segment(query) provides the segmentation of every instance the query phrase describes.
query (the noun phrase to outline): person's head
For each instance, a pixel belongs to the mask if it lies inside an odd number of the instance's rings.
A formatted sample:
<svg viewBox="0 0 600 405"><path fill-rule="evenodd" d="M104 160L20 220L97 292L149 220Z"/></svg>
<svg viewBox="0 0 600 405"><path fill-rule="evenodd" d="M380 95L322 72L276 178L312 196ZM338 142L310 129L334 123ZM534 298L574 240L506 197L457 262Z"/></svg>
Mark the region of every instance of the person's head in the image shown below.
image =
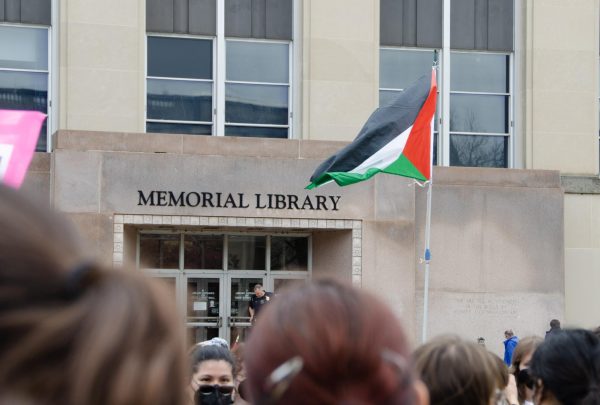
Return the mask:
<svg viewBox="0 0 600 405"><path fill-rule="evenodd" d="M311 403L328 404L348 403L359 404L412 404L423 399L424 391L422 384L415 382L410 364L408 344L400 323L390 309L372 294L334 280L319 280L308 283L300 290L291 290L280 299L277 304L267 308L246 343L245 358L247 381L252 403L295 404Z"/></svg>
<svg viewBox="0 0 600 405"><path fill-rule="evenodd" d="M260 284L256 284L254 287L254 292L256 296L260 298L265 295L265 292L262 285Z"/></svg>
<svg viewBox="0 0 600 405"><path fill-rule="evenodd" d="M18 193L0 186L0 311L0 402L7 397L22 403L114 405L129 404L180 404L184 398L185 360L183 349L183 329L177 320L176 309L164 287L131 269L109 269L86 258L78 244L78 238L68 224L56 214L24 198Z"/></svg>
<svg viewBox="0 0 600 405"><path fill-rule="evenodd" d="M557 319L553 319L550 321L550 325L551 329L560 329L561 327L560 321Z"/></svg>
<svg viewBox="0 0 600 405"><path fill-rule="evenodd" d="M598 339L592 332L581 329L575 330L566 330L547 340L538 347L533 356L531 364L531 373L536 381L536 388L535 399L538 404L556 403L560 404L585 405L600 404L600 343Z"/></svg>
<svg viewBox="0 0 600 405"><path fill-rule="evenodd" d="M509 329L504 332L505 339L509 339L514 336L514 333L512 329Z"/></svg>
<svg viewBox="0 0 600 405"><path fill-rule="evenodd" d="M229 350L219 345L206 345L195 347L191 354L190 365L190 386L195 395L195 400L196 404L231 403L235 377L235 362Z"/></svg>
<svg viewBox="0 0 600 405"><path fill-rule="evenodd" d="M485 339L484 337L478 337L477 339L477 343L480 345L485 347L486 346Z"/></svg>
<svg viewBox="0 0 600 405"><path fill-rule="evenodd" d="M414 354L415 367L419 375L429 390L431 404L457 405L462 404L488 404L493 398L498 385L498 370L494 360L485 348L473 342L466 341L456 336L440 336L417 348Z"/></svg>
<svg viewBox="0 0 600 405"><path fill-rule="evenodd" d="M219 346L226 349L229 349L229 344L225 339L217 337L212 338L212 339L204 341L197 343L197 345L202 346L211 346L211 345L215 346Z"/></svg>
<svg viewBox="0 0 600 405"><path fill-rule="evenodd" d="M596 336L597 337L600 339L600 326L599 326L592 330L592 331Z"/></svg>
<svg viewBox="0 0 600 405"><path fill-rule="evenodd" d="M533 393L533 381L529 373L529 369L532 357L537 348L544 342L543 338L536 336L528 336L521 339L515 348L513 353L510 371L516 378L519 399L521 402L532 397Z"/></svg>

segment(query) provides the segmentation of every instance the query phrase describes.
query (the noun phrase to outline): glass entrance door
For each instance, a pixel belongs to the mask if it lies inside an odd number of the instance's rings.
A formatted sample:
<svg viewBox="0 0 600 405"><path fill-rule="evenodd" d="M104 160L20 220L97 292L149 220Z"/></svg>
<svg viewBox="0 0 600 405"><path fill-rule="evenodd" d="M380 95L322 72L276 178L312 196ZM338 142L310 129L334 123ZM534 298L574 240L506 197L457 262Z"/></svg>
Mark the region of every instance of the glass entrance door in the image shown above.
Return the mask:
<svg viewBox="0 0 600 405"><path fill-rule="evenodd" d="M227 325L229 329L229 339L231 347L236 343L245 342L251 327L249 308L250 299L254 293L254 285L259 284L264 285L264 278L253 276L241 276L237 275L228 275L229 307L230 315L227 320Z"/></svg>
<svg viewBox="0 0 600 405"><path fill-rule="evenodd" d="M186 309L187 341L190 346L197 343L211 339L215 337L222 337L224 312L223 303L223 275L206 276L188 275L185 277L186 299Z"/></svg>
<svg viewBox="0 0 600 405"><path fill-rule="evenodd" d="M254 294L253 289L256 284L264 284L265 277L250 275L200 274L184 274L185 281L187 341L190 346L203 341L209 340L215 337L220 337L228 341L232 347L235 343L244 342L251 327L249 309L250 298Z"/></svg>

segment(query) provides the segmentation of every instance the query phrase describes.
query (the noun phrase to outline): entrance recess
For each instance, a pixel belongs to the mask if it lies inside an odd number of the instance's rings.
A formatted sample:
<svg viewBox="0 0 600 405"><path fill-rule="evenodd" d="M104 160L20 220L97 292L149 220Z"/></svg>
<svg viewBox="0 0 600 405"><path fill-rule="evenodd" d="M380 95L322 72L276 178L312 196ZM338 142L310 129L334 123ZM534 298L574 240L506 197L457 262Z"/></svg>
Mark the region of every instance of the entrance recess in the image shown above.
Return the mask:
<svg viewBox="0 0 600 405"><path fill-rule="evenodd" d="M187 341L190 345L217 337L225 338L232 345L238 342L244 342L250 330L249 302L256 284L262 284L266 290L276 294L287 288L295 288L310 279L310 236L305 234L227 234L155 230L140 230L138 234L137 253L137 266L167 284L187 326Z"/></svg>

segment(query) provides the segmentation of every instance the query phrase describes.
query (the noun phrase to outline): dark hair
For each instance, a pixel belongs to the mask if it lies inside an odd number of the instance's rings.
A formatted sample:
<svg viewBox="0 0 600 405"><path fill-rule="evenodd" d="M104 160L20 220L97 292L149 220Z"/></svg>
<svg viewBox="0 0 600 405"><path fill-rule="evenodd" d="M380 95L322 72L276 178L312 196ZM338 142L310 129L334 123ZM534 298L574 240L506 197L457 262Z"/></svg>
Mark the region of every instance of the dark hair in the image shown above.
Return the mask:
<svg viewBox="0 0 600 405"><path fill-rule="evenodd" d="M556 319L552 319L550 322L550 327L553 329L562 327L561 326L560 321Z"/></svg>
<svg viewBox="0 0 600 405"><path fill-rule="evenodd" d="M222 347L217 345L207 345L203 346L197 345L192 351L190 357L190 376L197 372L199 367L202 362L211 360L218 361L224 361L231 365L232 375L235 377L234 373L235 369L235 362L231 353L228 349Z"/></svg>
<svg viewBox="0 0 600 405"><path fill-rule="evenodd" d="M181 404L184 398L185 368L182 327L176 319L176 310L163 286L132 270L115 270L105 267L86 258L77 243L78 237L63 219L48 209L28 200L15 191L0 186L0 349L0 402L8 397L34 403L57 404L121 405L130 404Z"/></svg>
<svg viewBox="0 0 600 405"><path fill-rule="evenodd" d="M532 374L536 379L540 379L543 385L542 396L551 393L561 404L585 405L600 404L600 341L592 332L582 329L564 330L547 340L539 346L533 356L531 367Z"/></svg>
<svg viewBox="0 0 600 405"><path fill-rule="evenodd" d="M293 290L283 294L276 304L266 308L246 344L245 357L248 386L253 403L261 403L274 394L267 383L272 372L281 365L296 357L301 357L303 364L299 373L292 378L289 387L272 403L291 404L319 403L327 405L347 402L354 404L412 404L415 393L412 382L408 345L400 323L388 307L372 294L334 280L319 280L308 283L302 290Z"/></svg>
<svg viewBox="0 0 600 405"><path fill-rule="evenodd" d="M489 404L498 385L498 369L493 358L485 348L473 342L465 341L457 336L440 336L421 346L414 353L415 367L421 378L429 390L431 405L440 404L448 405L479 404Z"/></svg>

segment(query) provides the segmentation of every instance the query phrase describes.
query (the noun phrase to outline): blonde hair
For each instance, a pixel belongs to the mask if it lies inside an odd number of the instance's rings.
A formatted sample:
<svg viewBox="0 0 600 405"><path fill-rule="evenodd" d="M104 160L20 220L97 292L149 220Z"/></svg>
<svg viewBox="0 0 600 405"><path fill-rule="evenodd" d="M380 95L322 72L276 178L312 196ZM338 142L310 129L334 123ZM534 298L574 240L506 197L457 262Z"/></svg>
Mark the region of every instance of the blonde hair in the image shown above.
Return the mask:
<svg viewBox="0 0 600 405"><path fill-rule="evenodd" d="M77 242L77 237L65 221L56 214L24 198L16 192L0 186L0 306L0 399L13 398L27 403L104 405L153 404L180 404L184 402L185 362L181 325L176 321L175 309L164 287L134 271L109 269L86 259Z"/></svg>

